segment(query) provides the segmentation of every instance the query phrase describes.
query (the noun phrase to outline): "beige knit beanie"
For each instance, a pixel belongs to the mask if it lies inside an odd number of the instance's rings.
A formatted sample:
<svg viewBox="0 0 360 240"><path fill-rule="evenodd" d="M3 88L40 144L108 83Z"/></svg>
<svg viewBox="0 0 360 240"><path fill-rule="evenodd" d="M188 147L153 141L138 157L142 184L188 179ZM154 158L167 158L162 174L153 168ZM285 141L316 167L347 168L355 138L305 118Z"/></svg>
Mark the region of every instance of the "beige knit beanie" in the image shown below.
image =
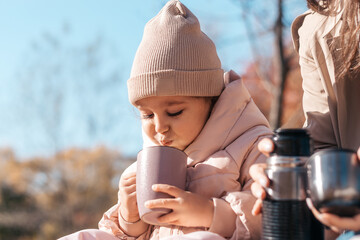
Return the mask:
<svg viewBox="0 0 360 240"><path fill-rule="evenodd" d="M218 57L214 43L201 31L199 22L195 15L180 2L176 0L171 0L165 5L157 15L146 24L142 40L135 56L130 77L127 83L128 87L129 100L133 104L140 99L152 96L219 96L224 86L223 79L223 71L221 68L221 63Z"/></svg>

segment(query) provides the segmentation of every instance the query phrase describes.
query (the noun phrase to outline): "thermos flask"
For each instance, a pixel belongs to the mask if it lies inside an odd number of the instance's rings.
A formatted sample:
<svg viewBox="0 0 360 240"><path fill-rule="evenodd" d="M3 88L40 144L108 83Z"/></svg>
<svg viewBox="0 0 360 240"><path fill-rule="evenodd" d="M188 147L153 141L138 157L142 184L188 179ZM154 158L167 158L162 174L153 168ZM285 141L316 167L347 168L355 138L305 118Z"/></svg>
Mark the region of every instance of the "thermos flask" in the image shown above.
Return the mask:
<svg viewBox="0 0 360 240"><path fill-rule="evenodd" d="M322 225L315 219L306 204L307 190L307 170L305 164L312 152L311 147L311 140L308 132L304 129L277 129L272 138L275 147L267 161L267 167L265 171L270 181L270 185L266 190L267 194L266 198L263 202L263 224L262 239L293 240L323 239L323 234Z"/></svg>

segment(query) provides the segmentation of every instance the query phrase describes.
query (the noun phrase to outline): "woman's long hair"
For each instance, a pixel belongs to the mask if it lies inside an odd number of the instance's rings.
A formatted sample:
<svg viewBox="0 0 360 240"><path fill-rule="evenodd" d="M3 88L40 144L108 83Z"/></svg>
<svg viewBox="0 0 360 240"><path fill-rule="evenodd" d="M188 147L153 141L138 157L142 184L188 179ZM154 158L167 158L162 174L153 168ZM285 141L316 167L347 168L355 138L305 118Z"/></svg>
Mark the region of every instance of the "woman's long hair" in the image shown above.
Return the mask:
<svg viewBox="0 0 360 240"><path fill-rule="evenodd" d="M307 0L308 7L313 10L321 14L329 16L333 16L339 13L339 12L343 12L342 18L343 22L341 27L340 34L342 50L342 58L344 63L342 66L338 66L338 76L342 77L349 73L360 70L359 46L360 40L360 24L359 20L360 8L360 0Z"/></svg>

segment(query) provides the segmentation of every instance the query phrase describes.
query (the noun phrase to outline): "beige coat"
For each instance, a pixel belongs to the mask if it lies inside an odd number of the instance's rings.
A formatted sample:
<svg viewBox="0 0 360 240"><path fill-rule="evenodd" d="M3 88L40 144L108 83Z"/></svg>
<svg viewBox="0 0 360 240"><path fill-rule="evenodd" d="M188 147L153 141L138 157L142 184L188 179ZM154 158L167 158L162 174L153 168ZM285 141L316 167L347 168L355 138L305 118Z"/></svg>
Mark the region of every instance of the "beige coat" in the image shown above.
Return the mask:
<svg viewBox="0 0 360 240"><path fill-rule="evenodd" d="M336 75L337 69L342 63L338 53L341 49L339 37L339 30L342 23L341 14L335 17L326 17L310 10L295 19L292 25L292 35L295 48L299 52L304 94L303 97L303 107L306 118L305 127L309 129L315 145L315 149L330 148L336 147L357 150L360 144L360 76L353 76L350 78L337 79ZM330 51L330 44L334 44L335 48Z"/></svg>
<svg viewBox="0 0 360 240"><path fill-rule="evenodd" d="M147 226L140 221L134 224L127 224L118 214L120 202L105 213L99 224L100 229L108 232L122 239L133 239L123 233L120 227L131 229L138 229L139 239L157 239L168 236L180 235L196 231L209 231L217 233L223 236L230 232L231 239L259 239L261 232L261 216L253 217L251 211L255 200L250 191L251 179L248 173L250 165L256 162L263 162L266 158L257 150L257 144L260 139L271 135L267 120L258 109L241 80L230 81L229 75L237 79L236 73L226 74L225 82L230 82L226 86L214 107L210 117L199 135L191 145L185 151L188 156L187 184L188 190L213 199L215 207L213 221L210 229L199 228ZM236 221L236 229L233 228Z"/></svg>

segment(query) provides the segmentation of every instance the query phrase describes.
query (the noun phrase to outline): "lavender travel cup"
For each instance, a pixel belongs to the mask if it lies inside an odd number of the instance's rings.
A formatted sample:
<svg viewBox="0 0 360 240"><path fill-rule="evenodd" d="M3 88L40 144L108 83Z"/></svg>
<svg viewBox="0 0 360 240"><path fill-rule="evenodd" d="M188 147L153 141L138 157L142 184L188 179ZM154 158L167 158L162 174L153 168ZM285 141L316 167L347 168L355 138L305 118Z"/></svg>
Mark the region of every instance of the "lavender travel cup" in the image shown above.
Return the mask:
<svg viewBox="0 0 360 240"><path fill-rule="evenodd" d="M136 191L137 193L137 203L140 217L143 221L153 225L162 225L156 219L160 216L170 212L170 209L162 209L164 208L152 209L146 208L143 204L147 201L162 198L173 198L170 195L163 193L152 191L152 184L168 184L179 188L185 190L187 161L187 155L182 151L175 148L163 146L153 146L151 147L147 147L140 151L137 157Z"/></svg>

